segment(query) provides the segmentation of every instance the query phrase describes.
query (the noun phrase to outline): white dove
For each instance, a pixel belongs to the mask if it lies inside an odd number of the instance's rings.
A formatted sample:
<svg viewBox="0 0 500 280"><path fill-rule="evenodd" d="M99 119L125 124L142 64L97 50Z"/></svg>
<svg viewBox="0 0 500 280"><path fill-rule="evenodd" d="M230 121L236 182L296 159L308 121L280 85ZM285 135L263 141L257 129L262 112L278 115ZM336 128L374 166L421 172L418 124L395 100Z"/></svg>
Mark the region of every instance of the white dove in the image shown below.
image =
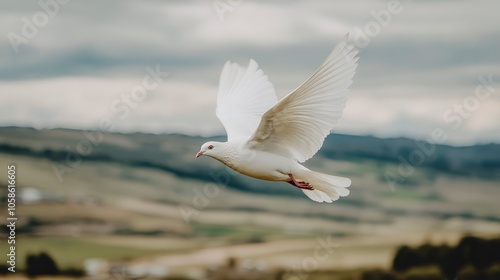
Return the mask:
<svg viewBox="0 0 500 280"><path fill-rule="evenodd" d="M300 164L317 153L333 126L340 118L345 107L348 90L356 70L358 58L356 49L346 39L338 44L312 76L296 89L278 102L273 86L254 60L250 60L248 68L243 68L234 63L227 61L220 76L216 113L227 133L227 142L208 142L202 145L195 157L210 156L240 173L256 178L270 181L287 182L301 189L311 200L319 202L331 202L349 194L350 179L316 172L309 169Z"/></svg>

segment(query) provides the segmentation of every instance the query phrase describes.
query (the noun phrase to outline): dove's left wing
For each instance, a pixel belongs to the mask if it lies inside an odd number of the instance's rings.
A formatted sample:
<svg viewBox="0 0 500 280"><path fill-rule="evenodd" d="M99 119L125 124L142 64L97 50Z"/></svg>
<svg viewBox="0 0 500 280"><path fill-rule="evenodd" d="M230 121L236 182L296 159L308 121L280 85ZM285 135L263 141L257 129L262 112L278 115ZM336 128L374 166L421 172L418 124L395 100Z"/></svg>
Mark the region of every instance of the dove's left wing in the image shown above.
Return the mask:
<svg viewBox="0 0 500 280"><path fill-rule="evenodd" d="M313 156L321 147L325 138L341 116L346 104L348 89L352 82L358 60L356 49L344 40L335 47L333 51L309 79L264 114L258 127L248 144L252 148L278 154L302 162Z"/></svg>
<svg viewBox="0 0 500 280"><path fill-rule="evenodd" d="M237 63L226 62L220 78L216 114L226 130L228 137L228 141L238 138L244 137L249 138L256 129L264 112L276 104L278 100L273 86L254 60L250 60L248 68L241 68Z"/></svg>

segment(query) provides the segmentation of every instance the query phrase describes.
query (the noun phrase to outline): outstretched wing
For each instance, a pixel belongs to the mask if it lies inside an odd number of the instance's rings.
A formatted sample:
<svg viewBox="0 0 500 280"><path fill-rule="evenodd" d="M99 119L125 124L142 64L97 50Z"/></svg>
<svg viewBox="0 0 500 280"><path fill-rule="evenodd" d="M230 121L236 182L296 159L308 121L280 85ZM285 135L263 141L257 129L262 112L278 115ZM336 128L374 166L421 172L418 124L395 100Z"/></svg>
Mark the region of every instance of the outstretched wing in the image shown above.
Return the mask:
<svg viewBox="0 0 500 280"><path fill-rule="evenodd" d="M313 75L294 91L289 94L264 114L258 127L248 144L255 149L271 152L303 162L313 156L321 147L327 135L341 116L346 104L348 89L351 84L357 65L358 58L356 49L345 40L338 44Z"/></svg>
<svg viewBox="0 0 500 280"><path fill-rule="evenodd" d="M216 114L226 130L228 137L228 141L238 138L243 137L249 138L256 129L264 112L276 104L278 100L273 86L254 60L250 60L248 68L241 68L237 63L226 62L221 74L218 93Z"/></svg>

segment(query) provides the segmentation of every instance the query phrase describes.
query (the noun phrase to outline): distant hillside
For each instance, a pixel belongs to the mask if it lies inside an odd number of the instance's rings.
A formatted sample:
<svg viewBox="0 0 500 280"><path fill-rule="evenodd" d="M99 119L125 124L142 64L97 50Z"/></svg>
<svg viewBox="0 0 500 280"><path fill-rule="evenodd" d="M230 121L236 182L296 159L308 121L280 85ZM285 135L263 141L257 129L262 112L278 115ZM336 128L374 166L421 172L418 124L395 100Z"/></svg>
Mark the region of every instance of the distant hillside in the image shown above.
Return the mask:
<svg viewBox="0 0 500 280"><path fill-rule="evenodd" d="M326 140L324 146L319 153L327 157L341 159L372 159L390 162L401 163L409 162L410 164L427 167L442 171L469 176L477 176L493 178L500 175L500 144L491 144L462 147L456 147L444 145L436 145L421 141L417 141L405 138L397 138L383 139L370 136L356 136L336 134L331 134ZM423 163L419 164L420 159L418 155L424 155Z"/></svg>
<svg viewBox="0 0 500 280"><path fill-rule="evenodd" d="M319 154L304 164L312 169L351 178L350 195L331 204L319 203L310 200L298 189L287 184L262 181L238 174L211 158L195 158L195 154L207 138L173 134L169 135L105 133L63 129L43 130L10 127L0 129L0 158L4 164L16 163L20 222L16 229L23 241L16 254L21 259L38 248L51 254L63 268L79 267L86 258L128 259L149 254L177 254L182 258L199 250L208 256L223 254L206 254L206 249L226 248L228 255L234 256L233 248L248 245L251 252L259 246L263 251L253 256L258 259L281 258L287 262L292 255L300 262L312 254L320 236L331 238L340 244L330 264L351 267L351 263L370 267L387 265L398 244L414 244L415 240L454 240L466 232L489 235L500 233L499 145L484 145L469 147L436 146L428 155L422 151L422 146L409 139L384 139L334 134L329 136ZM398 169L409 169L403 162L414 161L417 154L424 155L422 161L416 163L410 174L403 175ZM0 201L8 197L7 178L0 176ZM389 184L386 177L387 172L403 178L394 185ZM6 221L7 212L0 213L0 220ZM224 141L224 137L215 137L210 139Z"/></svg>
<svg viewBox="0 0 500 280"><path fill-rule="evenodd" d="M214 174L226 168L214 160L193 159L201 144L209 139L176 134L158 135L138 133L128 134L100 134L96 132L84 132L76 130L59 129L49 130L38 130L27 128L8 127L0 129L0 152L4 153L46 158L60 164L59 166L67 166L67 160L74 160L74 156L81 156L81 160L90 161L116 162L133 166L154 168L175 174L180 177L195 178L204 181L212 181ZM370 160L395 164L411 164L454 174L495 179L500 173L500 145L496 144L480 145L468 147L456 147L441 145L432 146L426 143L403 138L384 139L368 136L358 136L331 134L318 154L325 158L351 161ZM289 189L271 187L266 183L242 176L234 176L228 185L239 190L273 193L289 193ZM223 137L209 138L224 141Z"/></svg>
<svg viewBox="0 0 500 280"><path fill-rule="evenodd" d="M180 205L195 207L200 214L192 217L199 222L221 224L235 222L244 225L250 220L264 227L279 225L280 230L293 224L302 227L305 231L316 230L334 231L337 235L357 234L361 228L367 231L401 229L412 231L418 225L420 231L440 229L445 230L476 230L482 232L497 232L499 217L498 203L499 187L498 157L499 144L468 147L435 146L435 151L427 156L421 166L416 165L413 172L394 186L387 183L386 172L398 174L401 159L408 160L420 151L414 141L407 139L381 139L370 137L339 135L330 135L320 153L305 164L312 169L341 176L352 178L351 195L332 204L319 204L308 200L300 190L285 183L273 183L247 177L230 170L217 161L207 158L194 159L195 154L207 138L173 134L169 135L102 133L66 129L38 130L27 128L0 128L0 156L6 164L17 163L19 168L19 184L21 188L29 187L36 188L48 195L56 195L72 201L101 201L108 211L146 211L154 216L154 222L146 229L114 219L122 215L112 216L112 223L118 232L182 232L197 231L186 228L179 210ZM64 204L49 204L58 213L68 211L67 221L94 221L95 217L74 217L79 212ZM215 185L227 188L201 206L200 191L205 192ZM174 229L158 227L166 223L156 220L166 214L172 215L179 227ZM35 204L28 214L50 225L52 218L37 209ZM220 218L221 212L225 212L225 218Z"/></svg>

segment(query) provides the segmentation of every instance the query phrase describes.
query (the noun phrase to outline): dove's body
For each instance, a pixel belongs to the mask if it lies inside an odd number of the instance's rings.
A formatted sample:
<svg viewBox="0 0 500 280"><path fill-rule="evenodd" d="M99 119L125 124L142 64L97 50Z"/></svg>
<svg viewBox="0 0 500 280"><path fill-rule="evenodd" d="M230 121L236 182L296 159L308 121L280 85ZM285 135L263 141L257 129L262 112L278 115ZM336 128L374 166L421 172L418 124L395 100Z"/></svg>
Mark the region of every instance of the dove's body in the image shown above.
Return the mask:
<svg viewBox="0 0 500 280"><path fill-rule="evenodd" d="M268 152L261 151L249 148L248 141L243 139L224 142L209 142L206 144L216 146L222 156L216 155L208 155L236 171L242 174L255 178L263 180L279 182L287 182L302 189L305 194L314 201L323 202L331 202L337 199L341 196L346 196L350 193L347 188L351 182L349 179L315 172L310 170L294 160ZM293 180L294 178L299 183L305 184L299 187Z"/></svg>
<svg viewBox="0 0 500 280"><path fill-rule="evenodd" d="M300 169L304 167L295 161L291 159L271 153L267 152L249 149L246 143L247 141L242 139L241 141L236 140L224 143L219 143L225 150L225 156L219 158L217 157L213 157L236 171L245 175L256 178L269 181L278 181L287 182L291 180L288 174L294 174Z"/></svg>
<svg viewBox="0 0 500 280"><path fill-rule="evenodd" d="M357 65L356 50L344 41L338 45L310 78L290 94L278 101L272 85L252 59L247 70L235 64L227 62L221 74L216 113L227 131L228 141L224 143L218 142L206 142L195 157L205 155L214 158L233 169L245 175L263 180L287 182L301 189L311 199L318 202L331 202L349 194L348 188L351 183L350 179L311 171L299 163L312 157L321 147L325 138L341 116L347 99L347 93Z"/></svg>

